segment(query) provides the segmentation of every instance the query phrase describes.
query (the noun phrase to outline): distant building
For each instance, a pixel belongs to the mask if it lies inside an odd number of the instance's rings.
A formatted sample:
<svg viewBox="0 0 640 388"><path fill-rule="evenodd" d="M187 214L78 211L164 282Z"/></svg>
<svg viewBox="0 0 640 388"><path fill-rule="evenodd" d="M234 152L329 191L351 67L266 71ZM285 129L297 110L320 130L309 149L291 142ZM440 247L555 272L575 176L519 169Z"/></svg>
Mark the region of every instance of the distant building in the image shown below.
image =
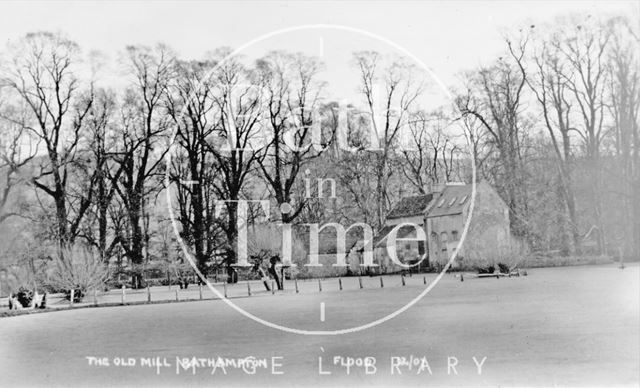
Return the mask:
<svg viewBox="0 0 640 388"><path fill-rule="evenodd" d="M374 250L377 262L381 267L381 271L385 272L394 268L394 264L387 253L386 245L389 234L396 226L405 223L412 223L421 226L424 230L425 220L425 215L430 205L433 201L434 193L407 197L402 198L398 204L391 210L386 219L385 225L378 233L374 243ZM401 226L396 235L396 250L398 258L405 263L414 262L422 257L425 253L427 249L427 244L423 241L402 241L402 239L414 239L418 236L415 228L408 226ZM421 265L421 267L428 266L429 262L427 258Z"/></svg>
<svg viewBox="0 0 640 388"><path fill-rule="evenodd" d="M298 265L295 272L298 276L321 277L342 276L350 274L395 272L404 269L392 262L387 249L387 242L391 232L396 228L395 243L396 254L401 262L409 264L416 263L424 257L419 268L444 266L460 244L473 201L471 184L449 183L433 187L428 194L404 197L394 206L387 216L384 227L376 233L373 239L374 259L377 268L362 268L365 245L362 228L343 225L345 235L339 238L334 226L324 225L317 235L318 254L317 259L320 266L311 268L304 266L310 260L308 256L294 259ZM510 232L508 207L493 188L487 182L479 182L476 186L475 203L464 243L460 248L454 266L465 266L484 265L501 261L510 251L512 240ZM338 240L343 244L347 267L337 266ZM310 241L307 227L296 231L308 251ZM416 224L425 237L421 242L415 227L404 223Z"/></svg>
<svg viewBox="0 0 640 388"><path fill-rule="evenodd" d="M403 198L389 213L385 225L376 237L374 246L377 260L383 272L401 269L390 258L387 251L387 236L397 225L409 222L420 226L427 237L426 243L421 241L410 241L418 236L414 227L407 225L401 226L396 235L396 250L398 258L405 263L413 263L427 255L419 267L432 266L440 266L446 264L459 245L471 210L472 198L472 184L449 183L445 185L436 186L427 194ZM456 266L463 265L467 262L476 263L495 262L508 253L512 242L510 231L508 206L487 182L478 182L476 186L476 197L465 240L457 254Z"/></svg>

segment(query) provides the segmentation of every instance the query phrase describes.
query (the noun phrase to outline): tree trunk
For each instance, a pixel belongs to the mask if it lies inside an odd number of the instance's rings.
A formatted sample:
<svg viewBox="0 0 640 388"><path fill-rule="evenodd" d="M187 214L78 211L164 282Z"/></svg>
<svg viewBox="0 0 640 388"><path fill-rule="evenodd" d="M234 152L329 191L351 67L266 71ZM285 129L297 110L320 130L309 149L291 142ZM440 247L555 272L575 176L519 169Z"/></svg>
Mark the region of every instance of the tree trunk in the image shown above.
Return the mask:
<svg viewBox="0 0 640 388"><path fill-rule="evenodd" d="M633 251L633 258L636 259L640 258L640 201L638 200L632 201L633 205L634 222L633 227L633 237L632 241L634 242ZM637 176L635 182L633 192L634 194L633 198L640 198L640 176ZM637 167L637 175L640 175L640 166Z"/></svg>
<svg viewBox="0 0 640 388"><path fill-rule="evenodd" d="M191 189L193 193L191 198L194 220L192 233L194 246L195 250L196 262L199 270L206 276L207 266L207 257L204 246L205 232L204 208L202 194L202 178L197 170L198 162L197 157L193 155L190 159L190 170L192 182L200 182Z"/></svg>
<svg viewBox="0 0 640 388"><path fill-rule="evenodd" d="M232 265L237 263L237 241L238 237L237 222L238 218L237 211L237 202L228 202L227 211L228 209L228 223L226 232L228 247L227 245L226 260L226 267L228 275L228 283L236 283L238 280L237 272Z"/></svg>

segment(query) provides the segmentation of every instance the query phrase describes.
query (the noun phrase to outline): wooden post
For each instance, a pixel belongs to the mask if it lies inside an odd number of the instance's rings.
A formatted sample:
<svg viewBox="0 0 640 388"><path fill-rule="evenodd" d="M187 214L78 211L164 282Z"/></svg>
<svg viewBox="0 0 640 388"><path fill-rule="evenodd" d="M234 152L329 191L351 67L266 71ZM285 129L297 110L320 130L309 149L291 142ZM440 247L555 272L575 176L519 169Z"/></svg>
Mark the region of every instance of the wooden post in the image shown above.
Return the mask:
<svg viewBox="0 0 640 388"><path fill-rule="evenodd" d="M426 276L423 276L423 282L426 286L427 283L426 278Z"/></svg>
<svg viewBox="0 0 640 388"><path fill-rule="evenodd" d="M318 280L319 292L323 292L322 291L321 279L319 277Z"/></svg>
<svg viewBox="0 0 640 388"><path fill-rule="evenodd" d="M203 299L202 286L203 285L199 284L199 299L201 300Z"/></svg>
<svg viewBox="0 0 640 388"><path fill-rule="evenodd" d="M464 280L463 274L461 274L460 277L460 281L463 282Z"/></svg>
<svg viewBox="0 0 640 388"><path fill-rule="evenodd" d="M299 293L298 284L297 279L294 279L295 287L295 292L298 293Z"/></svg>
<svg viewBox="0 0 640 388"><path fill-rule="evenodd" d="M97 298L97 289L94 288L93 296L93 300L94 306L97 306L98 305Z"/></svg>
<svg viewBox="0 0 640 388"><path fill-rule="evenodd" d="M69 305L70 307L73 306L74 296L74 289L71 289L70 292L70 298Z"/></svg>
<svg viewBox="0 0 640 388"><path fill-rule="evenodd" d="M405 276L403 275L401 275L402 286L406 286L405 280Z"/></svg>
<svg viewBox="0 0 640 388"><path fill-rule="evenodd" d="M275 295L275 283L273 279L271 281L271 290L273 295Z"/></svg>
<svg viewBox="0 0 640 388"><path fill-rule="evenodd" d="M175 295L176 301L179 301L179 298L178 289L175 289Z"/></svg>
<svg viewBox="0 0 640 388"><path fill-rule="evenodd" d="M339 290L342 291L343 287L342 288L342 283L341 278L338 279L339 283Z"/></svg>
<svg viewBox="0 0 640 388"><path fill-rule="evenodd" d="M247 283L248 296L251 296L251 292L250 283L248 280Z"/></svg>
<svg viewBox="0 0 640 388"><path fill-rule="evenodd" d="M285 279L284 268L281 268L280 275L280 281L283 292L285 289Z"/></svg>
<svg viewBox="0 0 640 388"><path fill-rule="evenodd" d="M224 297L226 300L227 296L227 283L225 283L227 282L223 283L224 293Z"/></svg>
<svg viewBox="0 0 640 388"><path fill-rule="evenodd" d="M380 287L382 288L384 287L383 278L384 277L380 276Z"/></svg>
<svg viewBox="0 0 640 388"><path fill-rule="evenodd" d="M362 279L361 277L358 277L359 284L359 288L361 289L363 288Z"/></svg>
<svg viewBox="0 0 640 388"><path fill-rule="evenodd" d="M125 289L126 289L124 285L123 284L121 288L122 292L121 299L121 304L124 305L125 303L126 298L126 294L124 293L126 293Z"/></svg>
<svg viewBox="0 0 640 388"><path fill-rule="evenodd" d="M147 301L148 303L151 302L151 297L150 288L147 284Z"/></svg>

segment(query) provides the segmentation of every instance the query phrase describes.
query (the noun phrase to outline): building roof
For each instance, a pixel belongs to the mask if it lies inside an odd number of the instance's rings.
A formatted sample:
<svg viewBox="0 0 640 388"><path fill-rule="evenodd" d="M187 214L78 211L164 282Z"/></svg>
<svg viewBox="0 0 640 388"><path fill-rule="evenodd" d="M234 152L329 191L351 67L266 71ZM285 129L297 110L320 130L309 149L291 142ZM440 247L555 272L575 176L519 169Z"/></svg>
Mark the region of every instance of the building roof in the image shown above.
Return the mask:
<svg viewBox="0 0 640 388"><path fill-rule="evenodd" d="M465 184L467 185L447 185L439 196L432 203L427 214L427 218L450 215L460 214L463 212L464 208L471 200L472 189L472 185Z"/></svg>
<svg viewBox="0 0 640 388"><path fill-rule="evenodd" d="M433 194L431 192L430 194L420 195L402 198L398 204L391 210L387 217L389 219L422 215L433 198Z"/></svg>

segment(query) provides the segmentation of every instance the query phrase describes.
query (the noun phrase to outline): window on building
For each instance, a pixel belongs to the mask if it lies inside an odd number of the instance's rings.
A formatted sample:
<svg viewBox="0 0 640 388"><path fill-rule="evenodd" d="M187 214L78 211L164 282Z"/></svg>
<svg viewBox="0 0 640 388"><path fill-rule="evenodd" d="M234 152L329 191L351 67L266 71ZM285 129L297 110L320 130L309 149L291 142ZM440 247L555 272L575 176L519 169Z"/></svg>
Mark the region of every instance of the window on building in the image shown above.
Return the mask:
<svg viewBox="0 0 640 388"><path fill-rule="evenodd" d="M459 235L458 231L452 231L452 240L454 241L458 241L459 239Z"/></svg>
<svg viewBox="0 0 640 388"><path fill-rule="evenodd" d="M447 250L447 246L448 236L446 232L442 232L440 235L440 237L442 249L443 252Z"/></svg>
<svg viewBox="0 0 640 388"><path fill-rule="evenodd" d="M448 240L448 234L446 232L442 232L440 235L440 240L444 243L446 243Z"/></svg>

